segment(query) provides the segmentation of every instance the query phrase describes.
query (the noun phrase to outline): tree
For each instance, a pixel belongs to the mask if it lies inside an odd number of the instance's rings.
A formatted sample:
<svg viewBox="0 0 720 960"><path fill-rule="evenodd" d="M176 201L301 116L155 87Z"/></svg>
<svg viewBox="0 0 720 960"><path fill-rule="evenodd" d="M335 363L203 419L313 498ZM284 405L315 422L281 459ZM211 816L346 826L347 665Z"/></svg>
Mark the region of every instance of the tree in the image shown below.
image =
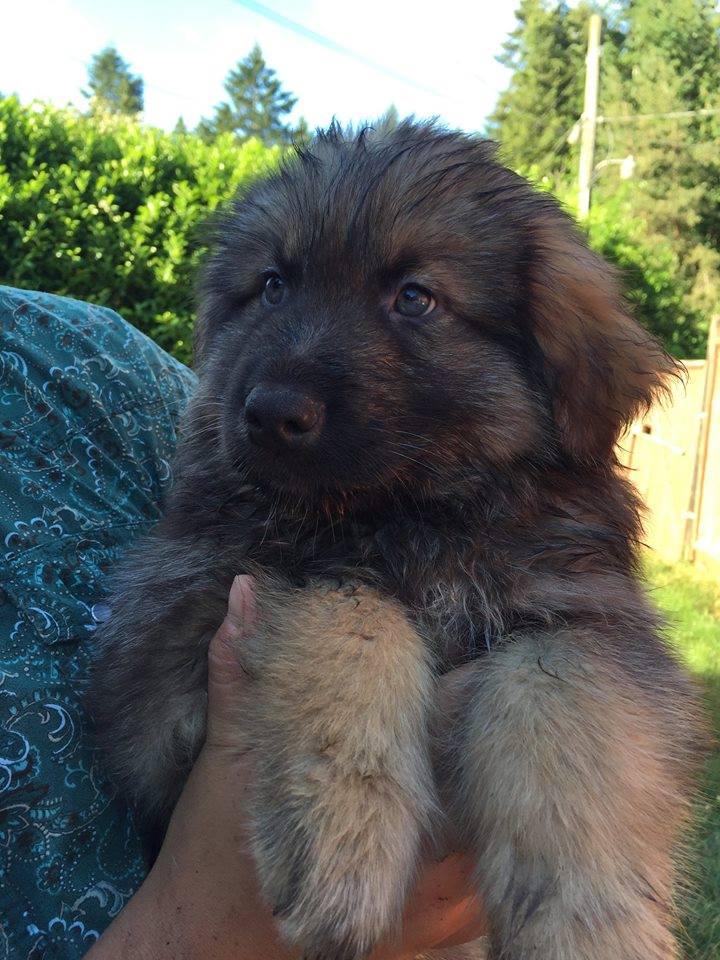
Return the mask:
<svg viewBox="0 0 720 960"><path fill-rule="evenodd" d="M373 126L378 130L389 132L393 130L400 124L401 120L398 110L394 103L391 103L382 115L374 122Z"/></svg>
<svg viewBox="0 0 720 960"><path fill-rule="evenodd" d="M199 123L197 131L204 140L211 141L221 134L231 132L242 142L254 137L269 145L283 145L291 143L297 134L307 137L307 125L301 120L298 128L294 128L287 123L287 116L293 109L297 101L296 97L284 89L274 70L267 66L259 46L255 45L249 54L229 73L225 82L225 89L229 99L216 106L214 116Z"/></svg>
<svg viewBox="0 0 720 960"><path fill-rule="evenodd" d="M570 149L566 136L582 110L586 29L588 6L584 2L571 9L564 3L548 4L542 0L522 0L515 16L518 22L505 44L498 61L513 71L509 86L500 96L486 128L486 135L499 141L503 159L515 167L528 168L536 165L546 174L565 167Z"/></svg>
<svg viewBox="0 0 720 960"><path fill-rule="evenodd" d="M635 165L632 181L620 181L616 165L595 169L592 215L588 224L590 242L625 270L630 297L641 307L642 318L674 353L689 356L702 355L708 318L720 305L720 116L666 117L658 114L720 108L720 51L715 0L613 0L603 5L603 31L598 112L606 119L597 130L596 162L633 155ZM576 197L578 146L566 143L566 133L581 116L588 17L592 8L583 2L574 8L549 0L521 0L517 23L500 60L513 70L508 88L501 94L487 131L500 141L503 159L573 203Z"/></svg>
<svg viewBox="0 0 720 960"><path fill-rule="evenodd" d="M628 0L622 12L623 41L603 63L600 111L610 119L599 128L598 155L634 156L636 163L631 189L623 191L622 215L641 225L645 244L669 248L674 259L673 274L682 288L686 328L685 345L692 354L703 353L708 316L720 308L720 162L717 145L720 129L720 115L668 117L663 114L720 108L720 49L718 45L718 20L712 0ZM607 204L618 191L617 181L600 175L594 188L594 204Z"/></svg>
<svg viewBox="0 0 720 960"><path fill-rule="evenodd" d="M239 146L228 137L208 146L193 135L175 135L121 116L102 124L96 117L40 104L22 106L16 97L0 100L0 278L2 283L80 298L112 307L184 362L190 363L194 312L190 290L208 238L206 223L209 213L276 168L282 151L254 141Z"/></svg>
<svg viewBox="0 0 720 960"><path fill-rule="evenodd" d="M312 138L312 132L305 118L301 116L298 121L292 132L292 142L302 147L308 145Z"/></svg>
<svg viewBox="0 0 720 960"><path fill-rule="evenodd" d="M109 46L93 57L88 73L88 91L83 91L83 95L90 101L90 110L91 114L106 113L133 116L142 112L144 105L144 86L142 78L131 73L127 62L122 59L115 47Z"/></svg>

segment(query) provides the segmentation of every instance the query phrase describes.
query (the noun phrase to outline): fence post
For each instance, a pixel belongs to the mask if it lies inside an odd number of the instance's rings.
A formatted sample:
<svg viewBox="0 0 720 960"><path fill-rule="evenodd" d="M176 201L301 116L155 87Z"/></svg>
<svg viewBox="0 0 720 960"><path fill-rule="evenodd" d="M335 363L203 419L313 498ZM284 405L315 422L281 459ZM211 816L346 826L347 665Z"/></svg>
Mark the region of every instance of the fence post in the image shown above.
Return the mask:
<svg viewBox="0 0 720 960"><path fill-rule="evenodd" d="M701 410L699 414L699 425L698 436L682 550L682 559L694 563L696 556L695 546L698 536L701 515L707 465L708 443L710 432L710 424L715 390L718 382L718 370L720 355L720 316L711 317L708 335L705 378Z"/></svg>

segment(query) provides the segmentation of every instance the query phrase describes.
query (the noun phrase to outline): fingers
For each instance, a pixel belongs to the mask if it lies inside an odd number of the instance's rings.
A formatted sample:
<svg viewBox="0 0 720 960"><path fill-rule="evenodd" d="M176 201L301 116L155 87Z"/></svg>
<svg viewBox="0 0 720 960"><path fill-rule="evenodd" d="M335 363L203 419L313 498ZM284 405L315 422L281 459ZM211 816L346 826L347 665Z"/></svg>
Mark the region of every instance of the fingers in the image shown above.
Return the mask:
<svg viewBox="0 0 720 960"><path fill-rule="evenodd" d="M372 960L388 960L399 955L417 955L470 942L487 933L487 922L480 903L474 891L472 881L473 862L471 858L455 854L445 857L441 861L425 863L415 889L409 900L404 913L400 941L387 942L372 955Z"/></svg>
<svg viewBox="0 0 720 960"><path fill-rule="evenodd" d="M255 594L255 579L247 574L234 577L229 596L228 609L224 620L211 642L211 656L215 662L216 668L221 671L237 663L236 649L238 640L252 627L256 617Z"/></svg>
<svg viewBox="0 0 720 960"><path fill-rule="evenodd" d="M240 747L240 739L237 723L238 709L248 685L249 677L242 660L242 640L252 629L256 620L255 581L251 576L242 575L235 577L231 587L225 619L211 641L208 656L208 728L206 742L208 746Z"/></svg>

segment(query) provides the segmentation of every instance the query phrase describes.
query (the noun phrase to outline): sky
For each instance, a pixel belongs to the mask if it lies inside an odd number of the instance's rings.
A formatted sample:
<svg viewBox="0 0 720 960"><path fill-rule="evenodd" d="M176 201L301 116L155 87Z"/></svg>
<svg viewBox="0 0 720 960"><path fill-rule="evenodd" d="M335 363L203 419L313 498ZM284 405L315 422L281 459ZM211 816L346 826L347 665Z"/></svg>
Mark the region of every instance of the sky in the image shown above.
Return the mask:
<svg viewBox="0 0 720 960"><path fill-rule="evenodd" d="M283 83L299 100L293 116L303 115L311 127L325 126L333 119L355 123L375 118L394 103L401 115L437 116L453 127L479 131L509 75L495 59L514 24L515 0L369 0L360 3L342 0L169 0L0 0L0 93L17 93L24 102L37 99L84 108L82 93L91 56L110 43L145 81L145 122L171 130L180 115L191 128L224 97L223 82L229 70L257 43ZM324 37L342 50L330 49L272 19L276 14Z"/></svg>

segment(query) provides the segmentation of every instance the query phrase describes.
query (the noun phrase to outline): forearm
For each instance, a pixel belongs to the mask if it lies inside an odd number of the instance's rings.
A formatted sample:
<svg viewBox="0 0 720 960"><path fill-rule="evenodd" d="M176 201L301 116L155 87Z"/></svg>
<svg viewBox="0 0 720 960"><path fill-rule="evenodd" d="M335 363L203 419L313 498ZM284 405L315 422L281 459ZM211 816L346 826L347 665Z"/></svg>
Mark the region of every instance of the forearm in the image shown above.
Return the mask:
<svg viewBox="0 0 720 960"><path fill-rule="evenodd" d="M222 824L241 823L227 798L243 796L244 786L235 766L206 770L206 757L201 754L174 816L158 861L139 890L89 953L88 960L171 960L295 960L298 956L279 938L271 912L260 896L254 868L241 828L218 830L218 810L222 811ZM373 955L373 960L409 960L423 950L473 940L484 932L478 918L478 905L469 891L472 866L470 859L454 855L426 866L404 919L403 943L381 944Z"/></svg>
<svg viewBox="0 0 720 960"><path fill-rule="evenodd" d="M154 884L147 882L137 893L87 955L87 960L123 960L130 955L136 960L196 960L200 956L209 960L282 960L295 956L273 936L252 936L254 922L247 925L248 936L239 936L237 916L230 922L219 916L204 922L196 920L191 930L181 916L184 908L179 904L175 904ZM374 960L411 960L415 955L414 951L398 953L396 947L381 947L373 956ZM192 913L192 904L187 909Z"/></svg>
<svg viewBox="0 0 720 960"><path fill-rule="evenodd" d="M131 955L136 960L195 960L199 957L215 960L288 960L294 955L273 935L270 923L258 924L257 918L249 918L247 923L242 923L242 905L233 916L218 909L203 913L191 896L179 903L150 876L147 881L88 954L88 960L123 960Z"/></svg>
<svg viewBox="0 0 720 960"><path fill-rule="evenodd" d="M128 956L141 960L227 960L289 960L295 956L277 935L270 909L260 897L252 859L241 831L232 827L242 821L231 798L240 799L244 789L241 774L234 767L206 769L206 758L201 754L170 824L167 838L156 864L139 890L89 953L88 960L119 960ZM217 812L222 811L226 830L218 831Z"/></svg>
<svg viewBox="0 0 720 960"><path fill-rule="evenodd" d="M140 960L189 960L193 953L192 941L186 936L181 905L173 907L165 903L166 897L150 876L94 946L87 956L89 960L117 960L130 956ZM177 917L180 923L173 923L173 916Z"/></svg>

